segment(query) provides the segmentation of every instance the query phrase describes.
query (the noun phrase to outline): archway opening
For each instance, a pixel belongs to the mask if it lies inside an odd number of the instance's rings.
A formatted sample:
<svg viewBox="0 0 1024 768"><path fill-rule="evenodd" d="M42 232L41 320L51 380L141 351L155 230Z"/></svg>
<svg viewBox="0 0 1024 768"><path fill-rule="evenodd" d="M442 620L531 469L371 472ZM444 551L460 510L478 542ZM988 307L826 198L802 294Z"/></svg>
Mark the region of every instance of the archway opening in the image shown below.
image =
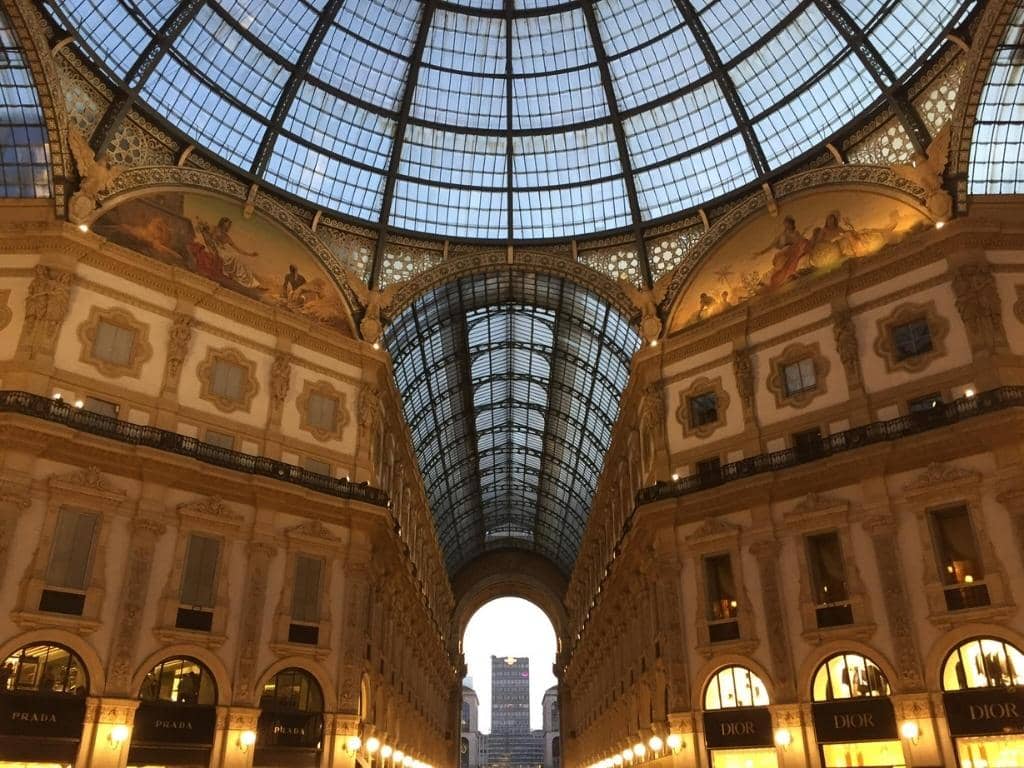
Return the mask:
<svg viewBox="0 0 1024 768"><path fill-rule="evenodd" d="M546 613L534 603L517 597L501 597L488 602L475 611L467 623L461 645L468 673L464 681L461 717L461 764L466 767L528 765L556 766L559 740L559 711L557 682L553 671L557 650L555 627Z"/></svg>

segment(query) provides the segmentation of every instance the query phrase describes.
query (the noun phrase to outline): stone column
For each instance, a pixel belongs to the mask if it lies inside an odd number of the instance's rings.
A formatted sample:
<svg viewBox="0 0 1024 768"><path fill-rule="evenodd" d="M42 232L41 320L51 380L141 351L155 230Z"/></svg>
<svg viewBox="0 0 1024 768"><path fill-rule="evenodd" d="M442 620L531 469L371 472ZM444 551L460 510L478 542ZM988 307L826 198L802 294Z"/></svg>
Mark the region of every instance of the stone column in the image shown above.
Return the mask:
<svg viewBox="0 0 1024 768"><path fill-rule="evenodd" d="M270 405L265 429L264 442L264 455L270 458L279 459L281 455L281 424L285 403L291 387L292 367L292 358L286 349L279 349L276 353L271 366L269 391L270 397ZM285 342L290 348L290 343Z"/></svg>
<svg viewBox="0 0 1024 768"><path fill-rule="evenodd" d="M37 264L25 299L24 322L17 346L16 359L22 362L23 366L5 376L5 388L20 389L49 396L54 354L61 329L69 311L74 280L73 271L62 267Z"/></svg>
<svg viewBox="0 0 1024 768"><path fill-rule="evenodd" d="M676 544L674 527L669 526L660 530L655 541L655 565L649 574L648 588L653 591L653 602L655 613L656 635L665 669L668 689L668 715L690 710L690 687L686 657L687 642L680 583L682 566L679 560Z"/></svg>
<svg viewBox="0 0 1024 768"><path fill-rule="evenodd" d="M345 567L344 585L342 597L343 607L341 613L344 629L338 661L338 713L359 717L359 703L365 646L367 641L370 597L370 583L369 564L371 553L369 542L353 542ZM359 536L358 532L352 531L352 538ZM378 719L384 713L377 713Z"/></svg>
<svg viewBox="0 0 1024 768"><path fill-rule="evenodd" d="M897 526L890 513L873 515L863 521L863 527L871 539L884 600L884 605L895 652L895 665L900 684L898 688L905 691L920 691L924 689L922 670L913 629L913 623L901 565L901 557L897 541Z"/></svg>
<svg viewBox="0 0 1024 768"><path fill-rule="evenodd" d="M951 286L955 295L955 304L964 324L974 359L977 378L975 385L981 390L993 388L1001 384L993 358L998 355L1008 353L1009 349L1005 328L1002 319L1002 306L995 278L983 252L968 253L952 258Z"/></svg>
<svg viewBox="0 0 1024 768"><path fill-rule="evenodd" d="M138 698L90 698L86 710L86 721L83 728L83 734L76 765L86 765L90 768L124 768L127 764L135 711L139 703ZM124 731L125 739L115 741L114 736L121 735L118 731Z"/></svg>
<svg viewBox="0 0 1024 768"><path fill-rule="evenodd" d="M142 630L141 618L149 591L152 563L157 541L166 532L166 527L151 510L140 509L130 523L131 538L124 566L125 572L114 627L114 635L111 647L111 656L106 691L130 697L133 692L129 690L139 636Z"/></svg>
<svg viewBox="0 0 1024 768"><path fill-rule="evenodd" d="M332 714L325 716L324 739L321 768L357 768L356 753L349 751L347 745L348 737L360 735L360 724L358 718L350 715Z"/></svg>
<svg viewBox="0 0 1024 768"><path fill-rule="evenodd" d="M177 426L177 415L178 409L177 392L184 362L189 352L191 346L195 321L191 314L191 306L183 307L180 302L172 318L172 324L169 330L163 380L160 393L160 404L154 422L154 426L174 431Z"/></svg>
<svg viewBox="0 0 1024 768"><path fill-rule="evenodd" d="M7 563L10 544L14 540L18 521L21 515L31 504L30 490L31 486L31 478L27 477L23 479L14 480L6 476L0 480L0 588L4 588L3 577L8 574Z"/></svg>
<svg viewBox="0 0 1024 768"><path fill-rule="evenodd" d="M267 598L267 582L270 563L277 551L275 547L267 543L256 541L249 543L248 566L242 608L242 616L239 634L240 639L234 689L236 700L255 704L258 698L253 690L256 665Z"/></svg>
<svg viewBox="0 0 1024 768"><path fill-rule="evenodd" d="M753 543L749 549L757 561L767 633L767 640L773 674L778 690L777 700L782 703L794 701L796 696L792 663L785 612L778 580L780 545L776 539L765 539Z"/></svg>
<svg viewBox="0 0 1024 768"><path fill-rule="evenodd" d="M215 753L212 765L216 768L251 768L253 760L255 745L245 745L245 734L249 732L256 733L260 710L255 708L237 707L229 707L226 712L225 725L220 738L220 749Z"/></svg>

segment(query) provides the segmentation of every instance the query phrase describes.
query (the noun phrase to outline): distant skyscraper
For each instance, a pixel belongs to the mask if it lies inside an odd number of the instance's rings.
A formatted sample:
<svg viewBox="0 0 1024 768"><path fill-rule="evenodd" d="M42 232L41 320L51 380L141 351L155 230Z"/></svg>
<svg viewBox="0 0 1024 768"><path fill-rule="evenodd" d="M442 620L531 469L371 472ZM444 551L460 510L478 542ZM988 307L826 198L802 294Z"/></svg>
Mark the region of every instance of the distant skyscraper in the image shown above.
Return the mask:
<svg viewBox="0 0 1024 768"><path fill-rule="evenodd" d="M529 695L529 658L522 658L492 656L492 709L491 734L513 734L530 733Z"/></svg>

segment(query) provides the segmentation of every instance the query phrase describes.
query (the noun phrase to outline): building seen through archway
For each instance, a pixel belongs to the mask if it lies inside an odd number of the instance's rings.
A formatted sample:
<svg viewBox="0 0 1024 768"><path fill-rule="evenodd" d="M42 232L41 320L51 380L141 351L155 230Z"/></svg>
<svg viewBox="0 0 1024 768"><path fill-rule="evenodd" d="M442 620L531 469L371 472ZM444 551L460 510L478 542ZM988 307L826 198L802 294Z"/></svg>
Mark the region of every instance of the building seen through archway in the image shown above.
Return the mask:
<svg viewBox="0 0 1024 768"><path fill-rule="evenodd" d="M1018 768L1024 761L1024 4L1018 0L313 0L0 0L0 767L435 768L538 765L571 768L936 768ZM521 598L542 613L548 655L541 662L496 619L478 669L470 625L497 598Z"/></svg>

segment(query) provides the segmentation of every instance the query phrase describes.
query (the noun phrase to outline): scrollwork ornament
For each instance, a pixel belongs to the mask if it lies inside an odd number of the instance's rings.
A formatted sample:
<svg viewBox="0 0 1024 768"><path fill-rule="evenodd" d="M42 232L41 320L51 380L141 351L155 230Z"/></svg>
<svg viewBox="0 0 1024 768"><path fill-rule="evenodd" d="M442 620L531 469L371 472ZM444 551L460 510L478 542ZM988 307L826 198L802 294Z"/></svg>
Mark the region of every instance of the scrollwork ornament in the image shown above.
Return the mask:
<svg viewBox="0 0 1024 768"><path fill-rule="evenodd" d="M847 309L836 313L833 317L833 332L838 354L849 384L855 384L861 382L861 370L856 329L852 315Z"/></svg>
<svg viewBox="0 0 1024 768"><path fill-rule="evenodd" d="M68 313L70 306L71 292L74 276L69 271L38 264L34 269L34 275L28 289L25 307L25 321L20 342L21 351L29 358L42 354L52 354L55 348L59 331Z"/></svg>
<svg viewBox="0 0 1024 768"><path fill-rule="evenodd" d="M176 313L169 331L167 355L163 388L165 392L173 392L177 390L184 361L189 351L193 335L194 319L186 314Z"/></svg>
<svg viewBox="0 0 1024 768"><path fill-rule="evenodd" d="M955 296L955 303L975 348L990 349L1007 346L1006 335L1002 320L1002 307L995 278L988 263L970 263L961 265L955 272L952 279L952 286Z"/></svg>

